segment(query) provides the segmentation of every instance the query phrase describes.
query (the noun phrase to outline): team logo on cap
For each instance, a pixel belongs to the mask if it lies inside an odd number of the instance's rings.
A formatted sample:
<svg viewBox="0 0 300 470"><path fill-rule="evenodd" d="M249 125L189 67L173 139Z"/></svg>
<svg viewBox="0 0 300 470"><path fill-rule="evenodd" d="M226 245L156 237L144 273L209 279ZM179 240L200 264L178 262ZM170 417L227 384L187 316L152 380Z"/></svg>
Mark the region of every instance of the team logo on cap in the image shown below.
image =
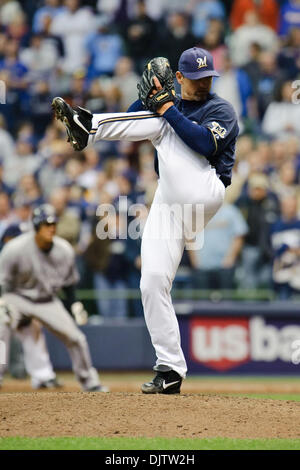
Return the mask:
<svg viewBox="0 0 300 470"><path fill-rule="evenodd" d="M198 68L199 69L204 68L202 67L207 67L207 56L204 56L204 58L197 58Z"/></svg>

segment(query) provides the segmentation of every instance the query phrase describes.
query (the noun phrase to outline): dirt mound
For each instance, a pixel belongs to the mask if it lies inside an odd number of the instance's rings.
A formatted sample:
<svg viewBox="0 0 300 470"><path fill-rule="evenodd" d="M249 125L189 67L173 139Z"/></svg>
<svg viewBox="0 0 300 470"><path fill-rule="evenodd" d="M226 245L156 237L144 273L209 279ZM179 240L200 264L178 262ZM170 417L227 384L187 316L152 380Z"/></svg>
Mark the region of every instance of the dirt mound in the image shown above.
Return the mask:
<svg viewBox="0 0 300 470"><path fill-rule="evenodd" d="M300 402L258 399L235 396L181 393L181 395L144 395L140 393L112 392L107 394L99 393L67 392L49 392L7 393L3 390L0 396L0 436L27 436L32 437L55 436L88 436L111 437L121 436L144 437L154 437L158 436L186 438L199 437L203 438L216 437L247 438L300 438Z"/></svg>

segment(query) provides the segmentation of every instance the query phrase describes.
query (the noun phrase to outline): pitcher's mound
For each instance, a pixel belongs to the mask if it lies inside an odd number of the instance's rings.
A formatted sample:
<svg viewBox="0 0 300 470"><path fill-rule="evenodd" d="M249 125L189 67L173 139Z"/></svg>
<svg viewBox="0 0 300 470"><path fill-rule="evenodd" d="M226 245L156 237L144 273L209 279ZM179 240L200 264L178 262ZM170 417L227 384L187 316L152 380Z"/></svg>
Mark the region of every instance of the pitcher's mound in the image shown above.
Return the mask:
<svg viewBox="0 0 300 470"><path fill-rule="evenodd" d="M53 392L7 393L3 391L0 395L0 433L1 437L12 436L44 437L49 436L77 436L114 437L118 436L145 437L209 438L216 437L243 438L300 438L300 402L265 399L255 399L236 396L195 394L167 395L144 395L140 393L117 392L105 393L63 392Z"/></svg>

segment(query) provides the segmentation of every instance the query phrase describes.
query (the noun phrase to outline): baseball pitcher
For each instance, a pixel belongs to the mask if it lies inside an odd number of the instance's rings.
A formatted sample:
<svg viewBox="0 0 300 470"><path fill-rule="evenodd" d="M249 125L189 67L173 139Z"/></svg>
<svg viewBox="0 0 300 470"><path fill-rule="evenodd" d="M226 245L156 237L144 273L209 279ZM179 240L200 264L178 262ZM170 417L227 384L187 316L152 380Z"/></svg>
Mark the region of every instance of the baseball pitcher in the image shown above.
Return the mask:
<svg viewBox="0 0 300 470"><path fill-rule="evenodd" d="M181 99L175 96L173 75L166 58L155 58L148 63L138 86L140 100L131 106L128 113L104 114L92 114L82 108L73 109L60 97L55 98L52 104L57 118L62 120L66 127L68 138L76 151L99 140L122 140L133 141L150 140L157 149L159 182L143 234L141 252L142 268L140 285L146 323L156 352L157 360L155 367L156 375L153 380L142 385L142 393L180 394L182 379L186 377L187 367L180 343L180 333L170 293L173 281L185 246L194 236L191 228L196 220L203 221L198 228L199 233L221 206L224 200L225 188L231 181L231 173L234 162L235 142L239 131L235 112L229 103L211 92L212 78L219 75L214 69L212 57L208 51L195 47L182 52L176 78L181 87ZM175 206L183 209L186 205L193 210L172 210Z"/></svg>
<svg viewBox="0 0 300 470"><path fill-rule="evenodd" d="M75 285L78 280L78 274L75 265L75 258L73 249L67 241L55 235L57 221L54 208L47 203L36 208L33 212L32 222L35 230L21 235L7 243L0 254L0 284L2 292L2 315L0 309L0 340L8 342L9 330L16 330L21 322L28 318L38 319L46 328L63 341L67 348L71 358L73 370L84 391L108 391L100 383L97 372L92 366L87 341L57 295L60 290L64 289L73 317L84 317L83 304L76 302L75 293ZM0 380L3 373L3 367L0 371Z"/></svg>

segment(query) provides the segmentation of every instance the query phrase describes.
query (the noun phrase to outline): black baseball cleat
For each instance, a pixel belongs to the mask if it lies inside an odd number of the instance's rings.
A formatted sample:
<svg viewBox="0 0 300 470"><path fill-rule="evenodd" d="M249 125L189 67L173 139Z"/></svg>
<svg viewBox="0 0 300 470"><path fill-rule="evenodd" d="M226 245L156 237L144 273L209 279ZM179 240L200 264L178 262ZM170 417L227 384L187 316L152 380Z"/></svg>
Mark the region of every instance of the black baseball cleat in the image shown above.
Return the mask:
<svg viewBox="0 0 300 470"><path fill-rule="evenodd" d="M147 383L144 383L141 388L142 392L146 394L158 394L156 393L165 394L179 394L181 386L182 381L182 377L176 372L171 370L165 372L159 371L152 381Z"/></svg>
<svg viewBox="0 0 300 470"><path fill-rule="evenodd" d="M68 140L76 151L81 151L87 146L88 142L89 133L92 127L92 119L93 115L87 110L78 106L74 109L60 97L55 97L52 102L52 108L54 111L56 119L61 120L65 126L68 136Z"/></svg>

